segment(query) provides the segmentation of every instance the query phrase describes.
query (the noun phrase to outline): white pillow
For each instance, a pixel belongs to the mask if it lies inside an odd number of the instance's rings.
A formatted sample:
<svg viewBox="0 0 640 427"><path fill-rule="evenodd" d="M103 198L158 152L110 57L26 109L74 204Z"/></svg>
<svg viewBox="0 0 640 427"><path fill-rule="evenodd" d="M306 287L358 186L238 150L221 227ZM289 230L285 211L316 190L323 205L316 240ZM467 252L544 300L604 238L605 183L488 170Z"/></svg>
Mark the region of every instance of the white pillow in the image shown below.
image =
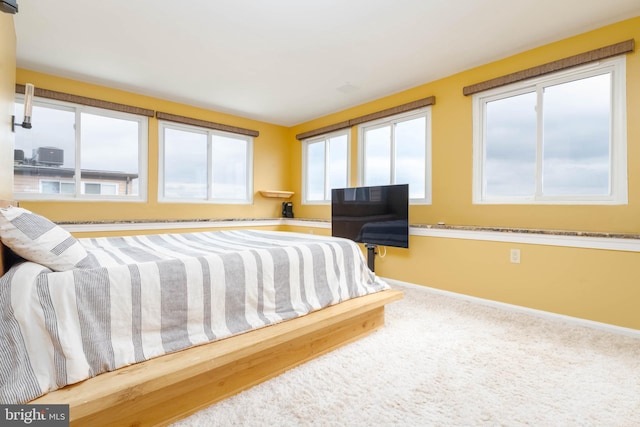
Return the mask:
<svg viewBox="0 0 640 427"><path fill-rule="evenodd" d="M4 244L20 256L28 260L45 266L55 271L63 271L78 268L89 268L97 266L94 258L89 256L83 246L67 231L45 218L22 208L11 207L4 209L0 209L0 238Z"/></svg>

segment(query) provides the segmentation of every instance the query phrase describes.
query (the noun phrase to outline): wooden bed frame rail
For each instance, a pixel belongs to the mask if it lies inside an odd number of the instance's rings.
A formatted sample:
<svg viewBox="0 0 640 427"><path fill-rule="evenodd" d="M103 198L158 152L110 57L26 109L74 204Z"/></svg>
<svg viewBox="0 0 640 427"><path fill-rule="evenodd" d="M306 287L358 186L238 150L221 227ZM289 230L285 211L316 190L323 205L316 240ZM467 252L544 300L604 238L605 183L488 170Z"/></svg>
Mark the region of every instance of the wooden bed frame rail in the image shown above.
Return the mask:
<svg viewBox="0 0 640 427"><path fill-rule="evenodd" d="M70 404L70 426L148 426L167 425L223 399L276 376L287 370L364 336L384 326L384 304L403 298L402 292L395 290L386 290L349 300L304 316L218 341L184 350L109 372L50 393L30 402L34 404Z"/></svg>

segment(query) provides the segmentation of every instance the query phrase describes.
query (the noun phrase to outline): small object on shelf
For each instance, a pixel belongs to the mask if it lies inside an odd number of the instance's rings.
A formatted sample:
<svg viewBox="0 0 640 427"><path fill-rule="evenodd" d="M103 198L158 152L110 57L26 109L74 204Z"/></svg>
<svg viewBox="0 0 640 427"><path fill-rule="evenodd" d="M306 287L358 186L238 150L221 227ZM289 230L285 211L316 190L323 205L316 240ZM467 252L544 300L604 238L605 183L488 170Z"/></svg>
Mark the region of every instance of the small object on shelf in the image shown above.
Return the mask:
<svg viewBox="0 0 640 427"><path fill-rule="evenodd" d="M282 217L287 218L292 218L294 217L293 210L293 206L291 202L282 202Z"/></svg>
<svg viewBox="0 0 640 427"><path fill-rule="evenodd" d="M263 197L276 198L289 198L295 193L291 191L290 191L268 190L260 190L260 192Z"/></svg>

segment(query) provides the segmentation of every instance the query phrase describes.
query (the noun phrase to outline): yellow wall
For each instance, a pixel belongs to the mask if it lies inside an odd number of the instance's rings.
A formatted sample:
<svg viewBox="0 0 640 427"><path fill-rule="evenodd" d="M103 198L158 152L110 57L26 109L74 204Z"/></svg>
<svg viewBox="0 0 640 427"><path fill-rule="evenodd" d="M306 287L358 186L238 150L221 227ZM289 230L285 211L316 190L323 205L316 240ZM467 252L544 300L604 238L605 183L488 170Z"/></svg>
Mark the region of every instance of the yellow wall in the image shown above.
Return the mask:
<svg viewBox="0 0 640 427"><path fill-rule="evenodd" d="M11 130L11 116L14 112L16 60L16 39L13 16L4 13L0 13L0 154L0 199L12 200L13 196L13 158L14 136Z"/></svg>
<svg viewBox="0 0 640 427"><path fill-rule="evenodd" d="M376 273L382 276L459 293L502 302L636 329L640 329L640 315L637 304L640 299L640 253L629 252L468 240L411 236L409 250L388 249L386 258L376 258ZM511 248L521 249L521 264L511 264L509 256Z"/></svg>
<svg viewBox="0 0 640 427"><path fill-rule="evenodd" d="M461 94L465 86L569 56L630 39L640 40L640 17L625 21L453 75L430 83L294 127L289 136L293 162L294 208L297 217L330 219L330 206L300 205L302 146L295 138L296 134L433 95L437 102L432 108L433 203L427 206L410 206L410 224L434 224L441 221L451 225L507 227L560 230L595 231L640 234L640 167L640 118L640 53L627 54L627 116L629 204L620 206L514 205L472 205L472 99ZM640 253L420 236L410 238L410 250L388 248L386 258L376 258L376 273L380 276L479 297L636 329L640 329L640 311L636 308L640 297ZM352 131L352 184L356 184L358 135L355 127ZM511 264L508 259L511 247L521 249L521 264ZM308 232L304 227L292 227L293 230Z"/></svg>
<svg viewBox="0 0 640 427"><path fill-rule="evenodd" d="M21 202L22 206L46 216L54 221L94 221L127 220L234 218L270 218L280 216L280 202L276 199L266 199L259 194L259 190L290 190L292 178L287 167L291 162L287 141L287 129L283 127L256 121L128 92L71 80L18 68L16 75L17 83L32 83L37 87L114 102L251 129L259 131L260 135L254 139L254 168L253 173L254 201L252 205L191 204L158 203L158 121L154 118L149 118L148 181L148 201L143 203L129 202L46 202L27 201ZM33 127L37 126L35 117Z"/></svg>

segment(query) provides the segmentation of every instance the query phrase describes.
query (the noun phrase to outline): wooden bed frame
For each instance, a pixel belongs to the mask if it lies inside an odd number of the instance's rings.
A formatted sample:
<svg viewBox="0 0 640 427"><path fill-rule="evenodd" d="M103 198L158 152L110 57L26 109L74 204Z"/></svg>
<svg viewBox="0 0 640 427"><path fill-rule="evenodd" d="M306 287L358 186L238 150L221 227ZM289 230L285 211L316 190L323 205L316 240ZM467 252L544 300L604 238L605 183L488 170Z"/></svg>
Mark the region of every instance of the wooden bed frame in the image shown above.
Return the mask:
<svg viewBox="0 0 640 427"><path fill-rule="evenodd" d="M287 370L364 336L382 327L384 323L384 305L403 297L402 291L386 290L380 292L352 299L298 318L210 343L162 356L116 370L52 392L30 402L34 404L70 404L70 425L75 426L146 426L167 425L221 400L276 376ZM0 274L9 267L0 262ZM6 207L10 202L0 200L0 207ZM5 254L0 243L0 261Z"/></svg>

